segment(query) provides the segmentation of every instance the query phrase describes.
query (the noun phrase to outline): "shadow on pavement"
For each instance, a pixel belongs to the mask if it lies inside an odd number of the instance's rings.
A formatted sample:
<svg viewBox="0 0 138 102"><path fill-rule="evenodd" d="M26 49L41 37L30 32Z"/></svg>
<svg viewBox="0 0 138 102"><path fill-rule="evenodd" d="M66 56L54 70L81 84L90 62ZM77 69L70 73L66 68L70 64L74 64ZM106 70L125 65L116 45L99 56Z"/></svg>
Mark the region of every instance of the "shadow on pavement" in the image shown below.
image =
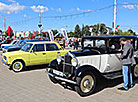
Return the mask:
<svg viewBox="0 0 138 102"><path fill-rule="evenodd" d="M114 79L110 79L100 78L100 80L98 80L97 85L95 90L91 95L95 94L107 88L111 88L116 86L122 83L123 83L123 77L121 77ZM70 91L75 91L74 85L72 84L67 83L67 85L64 81L63 83L61 82L58 83L65 89L72 90ZM138 84L138 78L135 78L134 81L134 85Z"/></svg>
<svg viewBox="0 0 138 102"><path fill-rule="evenodd" d="M43 64L45 65L41 65L29 66L24 69L23 72L28 71L35 70L44 69L49 66L47 65L49 64Z"/></svg>
<svg viewBox="0 0 138 102"><path fill-rule="evenodd" d="M117 85L121 84L123 81L121 76L120 78L112 79L99 78L101 79L99 81L98 79L97 85L95 90L91 95L95 94L101 91L106 88L111 88L116 86ZM63 83L58 83L66 89L68 89L72 91L75 91L74 86L71 84L67 84L67 85ZM138 80L137 81L138 83Z"/></svg>

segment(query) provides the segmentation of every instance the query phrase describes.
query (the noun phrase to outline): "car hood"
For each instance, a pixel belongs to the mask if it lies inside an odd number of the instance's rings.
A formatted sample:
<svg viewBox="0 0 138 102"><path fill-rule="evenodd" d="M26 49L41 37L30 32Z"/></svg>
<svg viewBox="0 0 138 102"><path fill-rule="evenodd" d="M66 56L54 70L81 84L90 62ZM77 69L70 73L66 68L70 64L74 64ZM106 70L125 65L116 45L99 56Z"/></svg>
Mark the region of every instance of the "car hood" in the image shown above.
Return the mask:
<svg viewBox="0 0 138 102"><path fill-rule="evenodd" d="M76 57L81 56L85 56L94 55L98 55L99 53L97 51L88 49L83 49L85 50L80 50L72 52L70 53L73 53Z"/></svg>
<svg viewBox="0 0 138 102"><path fill-rule="evenodd" d="M3 53L3 56L10 56L17 55L18 53L18 57L20 55L26 54L27 52L19 50L20 51L15 51Z"/></svg>

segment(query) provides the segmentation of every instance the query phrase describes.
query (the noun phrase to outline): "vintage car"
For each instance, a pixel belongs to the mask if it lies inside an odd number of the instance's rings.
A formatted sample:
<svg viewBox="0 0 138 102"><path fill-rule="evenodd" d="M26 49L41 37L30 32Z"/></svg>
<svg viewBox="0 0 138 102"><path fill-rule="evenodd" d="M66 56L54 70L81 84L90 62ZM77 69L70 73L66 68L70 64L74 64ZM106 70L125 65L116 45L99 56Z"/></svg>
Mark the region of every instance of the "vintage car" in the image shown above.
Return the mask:
<svg viewBox="0 0 138 102"><path fill-rule="evenodd" d="M60 82L69 83L74 86L79 95L84 96L85 96L89 95L93 93L97 85L97 81L99 78L100 77L104 77L110 79L112 79L117 78L122 76L122 72L121 67L122 69L122 64L120 59L119 56L120 56L122 51L120 50L122 47L120 44L120 43L119 39L123 37L127 38L129 42L131 42L135 50L135 57L137 62L137 48L138 43L137 38L136 36L121 35L119 36L101 36L83 37L82 40L82 50L71 52L66 53L64 57L61 57L59 54L55 60L51 61L48 67L47 69L46 67L46 72L49 76L50 80L54 83ZM133 73L134 77L138 77L138 69L137 65L133 67ZM92 42L91 46L87 45L89 46L84 47L84 45L85 41L89 41L88 40Z"/></svg>
<svg viewBox="0 0 138 102"><path fill-rule="evenodd" d="M64 55L69 51L65 50L62 50L61 46L58 43L54 42L44 41L40 41L42 42L28 42L20 49L22 50L16 51L11 52L3 53L2 58L2 62L7 65L10 66L11 69L16 72L22 71L22 70L27 67L25 66L39 65L43 64L47 64L57 57L57 55L65 56Z"/></svg>

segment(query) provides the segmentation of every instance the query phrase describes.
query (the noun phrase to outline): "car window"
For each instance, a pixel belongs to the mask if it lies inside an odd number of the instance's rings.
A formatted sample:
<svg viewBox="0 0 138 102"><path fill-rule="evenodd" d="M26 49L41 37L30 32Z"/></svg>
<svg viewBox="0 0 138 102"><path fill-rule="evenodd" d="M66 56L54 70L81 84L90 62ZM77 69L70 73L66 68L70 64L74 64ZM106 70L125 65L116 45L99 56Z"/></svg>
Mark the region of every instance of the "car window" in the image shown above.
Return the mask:
<svg viewBox="0 0 138 102"><path fill-rule="evenodd" d="M46 51L52 51L59 50L59 49L56 44L46 44Z"/></svg>
<svg viewBox="0 0 138 102"><path fill-rule="evenodd" d="M31 47L32 47L33 44L26 43L21 49L22 51L29 52Z"/></svg>
<svg viewBox="0 0 138 102"><path fill-rule="evenodd" d="M45 51L44 44L36 44L35 46L34 44L33 51L36 52Z"/></svg>

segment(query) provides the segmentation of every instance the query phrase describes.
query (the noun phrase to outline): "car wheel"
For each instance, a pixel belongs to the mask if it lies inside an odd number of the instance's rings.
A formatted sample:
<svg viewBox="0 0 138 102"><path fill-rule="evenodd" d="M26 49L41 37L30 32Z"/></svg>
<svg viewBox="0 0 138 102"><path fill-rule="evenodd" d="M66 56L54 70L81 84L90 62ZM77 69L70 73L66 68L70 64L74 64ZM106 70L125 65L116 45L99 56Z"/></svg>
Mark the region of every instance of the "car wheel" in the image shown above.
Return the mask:
<svg viewBox="0 0 138 102"><path fill-rule="evenodd" d="M20 61L15 61L12 65L12 70L15 72L19 72L23 70L24 66L24 64Z"/></svg>
<svg viewBox="0 0 138 102"><path fill-rule="evenodd" d="M136 65L133 70L133 74L134 78L138 78L138 65Z"/></svg>
<svg viewBox="0 0 138 102"><path fill-rule="evenodd" d="M81 96L87 96L93 93L95 89L96 85L96 79L95 75L91 72L87 72L85 73L81 76L76 78L77 85L75 87L76 92Z"/></svg>

